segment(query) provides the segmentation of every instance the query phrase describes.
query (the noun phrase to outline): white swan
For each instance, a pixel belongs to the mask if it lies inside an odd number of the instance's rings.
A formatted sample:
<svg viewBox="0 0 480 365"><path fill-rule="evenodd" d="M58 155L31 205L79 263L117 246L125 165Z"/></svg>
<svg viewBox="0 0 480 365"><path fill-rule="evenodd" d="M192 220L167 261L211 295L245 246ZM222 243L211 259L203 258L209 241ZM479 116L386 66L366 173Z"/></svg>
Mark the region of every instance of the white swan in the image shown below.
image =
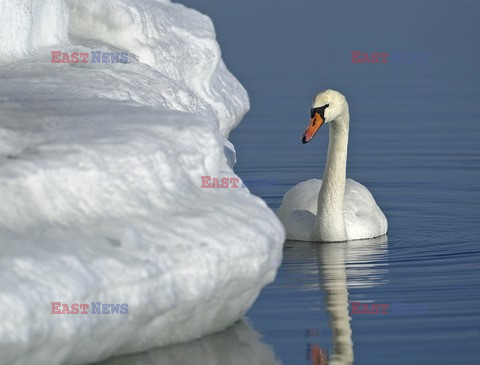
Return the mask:
<svg viewBox="0 0 480 365"><path fill-rule="evenodd" d="M330 123L329 144L326 165L324 171L323 180L313 179L299 183L285 194L277 214L284 225L287 233L287 238L293 240L331 242L372 238L386 234L388 224L385 216L366 187L351 179L346 179L346 168L349 125L349 109L345 97L339 92L332 90L326 90L317 94L314 99L311 111L311 121L302 138L303 143L309 142L323 123Z"/></svg>

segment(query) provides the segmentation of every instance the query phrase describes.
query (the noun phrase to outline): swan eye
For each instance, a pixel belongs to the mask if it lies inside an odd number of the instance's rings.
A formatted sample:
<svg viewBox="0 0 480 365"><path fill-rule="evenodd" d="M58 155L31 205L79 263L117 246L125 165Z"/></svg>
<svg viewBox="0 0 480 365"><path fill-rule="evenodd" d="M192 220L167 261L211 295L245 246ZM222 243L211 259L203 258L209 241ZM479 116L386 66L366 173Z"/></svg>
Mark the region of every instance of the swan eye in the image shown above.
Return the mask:
<svg viewBox="0 0 480 365"><path fill-rule="evenodd" d="M320 107L315 108L311 108L311 118L314 118L316 113L320 114L320 115L324 120L324 115L325 109L330 105L328 104L325 105Z"/></svg>

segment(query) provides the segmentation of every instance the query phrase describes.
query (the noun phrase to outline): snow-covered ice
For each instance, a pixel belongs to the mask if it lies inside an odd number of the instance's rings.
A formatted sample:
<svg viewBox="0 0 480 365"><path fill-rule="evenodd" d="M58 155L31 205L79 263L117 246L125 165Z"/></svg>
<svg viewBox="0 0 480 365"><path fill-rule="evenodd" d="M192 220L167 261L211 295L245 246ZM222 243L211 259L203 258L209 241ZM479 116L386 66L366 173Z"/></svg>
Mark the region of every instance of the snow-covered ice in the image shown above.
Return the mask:
<svg viewBox="0 0 480 365"><path fill-rule="evenodd" d="M121 354L188 341L221 330L238 320L249 308L264 285L273 280L280 261L284 229L263 201L243 189L201 189L201 176L235 176L232 169L235 158L234 148L226 138L249 108L247 93L224 65L209 17L167 0L0 0L0 265L0 352L2 364L37 364L86 363ZM129 64L51 63L51 51L86 52L129 52ZM92 303L128 303L128 315L51 314L51 302Z"/></svg>

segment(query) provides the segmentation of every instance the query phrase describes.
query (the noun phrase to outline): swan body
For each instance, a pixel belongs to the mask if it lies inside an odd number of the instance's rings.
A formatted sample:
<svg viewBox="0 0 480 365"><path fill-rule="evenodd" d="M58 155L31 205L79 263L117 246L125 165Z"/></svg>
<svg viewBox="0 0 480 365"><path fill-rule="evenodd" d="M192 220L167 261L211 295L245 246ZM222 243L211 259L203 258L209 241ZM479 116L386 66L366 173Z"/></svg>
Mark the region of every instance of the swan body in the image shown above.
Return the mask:
<svg viewBox="0 0 480 365"><path fill-rule="evenodd" d="M324 123L330 125L328 154L323 176L323 180L313 179L299 183L286 193L277 214L284 225L287 233L287 239L306 241L330 242L374 238L386 234L388 226L387 219L366 187L351 179L346 179L346 169L349 123L350 119L348 105L344 96L335 90L325 90L315 96L312 106L310 123L302 138L303 143L309 142Z"/></svg>
<svg viewBox="0 0 480 365"><path fill-rule="evenodd" d="M352 179L347 179L346 183L343 213L345 221L346 235L347 240L361 239L380 236L385 234L387 230L387 221L385 216L366 187ZM322 183L322 179L311 179L300 183L289 190L285 195L277 214L284 225L287 233L287 239L306 241L312 241L311 234L313 230L314 221L317 214L317 202L318 196Z"/></svg>

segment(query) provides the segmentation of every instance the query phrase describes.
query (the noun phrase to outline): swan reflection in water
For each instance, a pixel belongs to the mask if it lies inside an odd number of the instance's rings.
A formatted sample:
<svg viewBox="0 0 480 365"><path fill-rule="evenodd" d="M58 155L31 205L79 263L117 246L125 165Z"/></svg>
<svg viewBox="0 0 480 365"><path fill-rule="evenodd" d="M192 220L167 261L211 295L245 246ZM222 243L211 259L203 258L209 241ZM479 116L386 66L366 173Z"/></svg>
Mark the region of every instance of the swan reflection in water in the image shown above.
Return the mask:
<svg viewBox="0 0 480 365"><path fill-rule="evenodd" d="M314 250L318 267L319 287L325 294L325 308L329 318L329 322L332 333L333 354L327 357L327 351L316 345L312 345L309 349L309 359L315 365L346 365L353 364L354 356L349 310L349 288L365 288L383 284L386 282L384 278L387 268L387 236L383 236L374 239L344 242L340 243L304 243L296 241L286 241L284 259L288 261L308 258ZM308 289L312 290L312 285L308 284Z"/></svg>

